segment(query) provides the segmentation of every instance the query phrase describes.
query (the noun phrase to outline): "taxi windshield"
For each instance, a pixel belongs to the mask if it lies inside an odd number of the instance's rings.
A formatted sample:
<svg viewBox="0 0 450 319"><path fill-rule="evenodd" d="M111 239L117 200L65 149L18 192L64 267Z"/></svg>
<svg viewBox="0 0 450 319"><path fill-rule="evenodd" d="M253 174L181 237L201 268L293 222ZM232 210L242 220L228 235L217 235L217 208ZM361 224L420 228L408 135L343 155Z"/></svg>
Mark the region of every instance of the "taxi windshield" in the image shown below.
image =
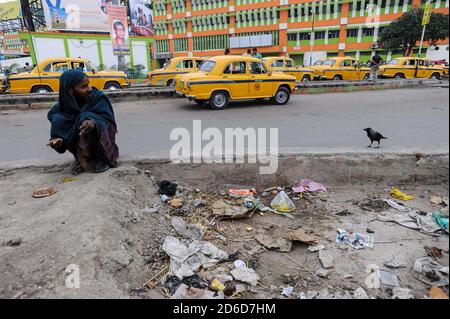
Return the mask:
<svg viewBox="0 0 450 319"><path fill-rule="evenodd" d="M322 65L323 63L323 61L317 61L312 65Z"/></svg>
<svg viewBox="0 0 450 319"><path fill-rule="evenodd" d="M215 67L216 63L217 62L211 61L204 61L199 67L199 71L205 72L207 73L211 72L214 67Z"/></svg>
<svg viewBox="0 0 450 319"><path fill-rule="evenodd" d="M397 59L394 59L390 60L387 64L391 65L395 65L398 64L399 60Z"/></svg>
<svg viewBox="0 0 450 319"><path fill-rule="evenodd" d="M336 63L336 60L332 59L327 60L323 61L323 65L332 66Z"/></svg>

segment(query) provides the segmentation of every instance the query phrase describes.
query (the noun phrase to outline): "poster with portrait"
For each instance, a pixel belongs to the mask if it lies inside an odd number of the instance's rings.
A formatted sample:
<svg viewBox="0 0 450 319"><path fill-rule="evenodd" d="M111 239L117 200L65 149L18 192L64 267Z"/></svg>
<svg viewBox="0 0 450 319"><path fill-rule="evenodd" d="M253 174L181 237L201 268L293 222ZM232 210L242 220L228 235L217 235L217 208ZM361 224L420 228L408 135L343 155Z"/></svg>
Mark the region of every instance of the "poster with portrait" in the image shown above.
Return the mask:
<svg viewBox="0 0 450 319"><path fill-rule="evenodd" d="M130 55L130 43L128 27L127 18L127 7L118 5L108 5L107 8L109 19L110 33L112 42L112 46L114 55Z"/></svg>
<svg viewBox="0 0 450 319"><path fill-rule="evenodd" d="M154 36L153 11L153 5L152 0L129 0L130 7L131 23L131 27L132 33L138 36Z"/></svg>

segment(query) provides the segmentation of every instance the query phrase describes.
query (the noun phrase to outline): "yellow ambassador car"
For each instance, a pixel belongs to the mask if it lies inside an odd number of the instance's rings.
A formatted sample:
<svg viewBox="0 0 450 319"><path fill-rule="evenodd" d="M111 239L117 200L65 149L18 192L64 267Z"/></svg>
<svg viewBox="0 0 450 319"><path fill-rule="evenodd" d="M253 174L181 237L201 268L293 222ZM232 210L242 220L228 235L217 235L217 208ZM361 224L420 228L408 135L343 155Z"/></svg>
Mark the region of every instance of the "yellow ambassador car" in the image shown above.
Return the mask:
<svg viewBox="0 0 450 319"><path fill-rule="evenodd" d="M204 58L192 57L178 57L176 58L172 58L162 69L158 69L148 73L149 82L151 86L173 86L175 83L175 78L177 75L184 74L197 71L199 66L204 60Z"/></svg>
<svg viewBox="0 0 450 319"><path fill-rule="evenodd" d="M41 61L31 72L25 72L9 76L8 80L9 92L14 94L23 93L40 93L57 92L59 88L61 74L67 70L72 69L80 69L89 76L91 86L101 90L115 90L124 88L129 86L125 72L113 71L97 71L88 60L75 58L52 58Z"/></svg>
<svg viewBox="0 0 450 319"><path fill-rule="evenodd" d="M0 94L5 92L7 87L6 82L6 78L4 77L0 74Z"/></svg>
<svg viewBox="0 0 450 319"><path fill-rule="evenodd" d="M370 80L370 68L365 67L357 60L353 58L349 57L333 57L335 58L326 59L310 67L314 72L314 79L337 80L348 80L352 81L357 80Z"/></svg>
<svg viewBox="0 0 450 319"><path fill-rule="evenodd" d="M261 99L270 98L271 102L275 104L282 105L287 104L296 87L296 78L292 76L276 72L266 68L264 64L261 60L247 56L217 56L204 61L197 72L187 74L177 77L176 89L176 93L196 102L202 106L209 102L210 107L215 110L220 110L226 108L229 102L233 100Z"/></svg>
<svg viewBox="0 0 450 319"><path fill-rule="evenodd" d="M434 65L432 61L427 59L410 57L400 57L402 58L393 59L386 64L380 67L380 73L381 77L388 78L432 78L439 79L444 76L444 69L442 66Z"/></svg>
<svg viewBox="0 0 450 319"><path fill-rule="evenodd" d="M300 67L296 67L294 62L292 59L284 57L266 57L262 59L268 69L269 68L274 72L282 72L289 75L295 76L297 81L311 81L314 77L314 71L311 69Z"/></svg>

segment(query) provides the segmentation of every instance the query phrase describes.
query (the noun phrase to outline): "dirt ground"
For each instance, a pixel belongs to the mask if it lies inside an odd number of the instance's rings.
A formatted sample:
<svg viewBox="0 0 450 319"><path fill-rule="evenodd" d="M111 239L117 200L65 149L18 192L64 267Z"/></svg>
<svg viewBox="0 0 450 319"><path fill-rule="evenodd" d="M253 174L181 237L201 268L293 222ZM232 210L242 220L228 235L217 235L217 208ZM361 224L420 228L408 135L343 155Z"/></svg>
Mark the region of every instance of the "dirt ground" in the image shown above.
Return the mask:
<svg viewBox="0 0 450 319"><path fill-rule="evenodd" d="M369 197L389 198L390 185L369 184L327 185L328 192L295 200L294 220L268 212L262 214L256 213L250 218L231 221L219 220L211 215L211 203L223 196L229 187L250 187L254 185L232 185L206 179L196 184L185 184L181 178L178 196L184 200L183 209L175 209L161 202L154 182L164 178L144 165L124 164L103 174L81 174L72 181L64 182L64 178L71 177L68 167L35 168L1 171L0 177L0 298L166 298L170 296L162 284L167 275L168 257L162 249L163 240L169 235L176 236L170 221L176 215L188 222L199 225L205 230L205 238L230 254L239 252L239 259L251 264L260 276L259 284L233 296L233 298L298 298L300 293L322 292L322 297L344 296L347 291L351 297L357 288L362 287L371 298L392 298L392 287L383 286L379 289L370 289L365 286L368 265L377 265L382 268L385 262L396 261L406 267L390 270L397 274L401 287L410 289L415 298L427 296L430 287L413 277L412 268L416 259L428 256L424 246L436 246L444 251L438 262L445 266L449 265L449 247L448 234L432 236L392 223L377 220L378 211L361 209L354 201L363 201ZM262 248L260 253L253 253L259 244L253 237L261 230L276 229L284 233L300 227L316 236L319 244L325 245L325 253L333 256L334 264L326 278L321 278L314 273L322 267L317 252L309 252L305 243L294 243L291 252L279 252ZM448 198L448 184L423 186L417 184L399 185L405 193L416 195L414 199L404 204L430 213L438 209L448 214L448 208L430 203L430 195ZM373 229L374 247L360 250L337 244L335 240L337 229L366 233L368 228ZM66 266L76 264L80 271L80 289L66 288ZM58 192L51 197L36 199L31 197L32 190L44 186L54 186ZM290 297L281 296L282 289L288 286L295 287ZM195 207L192 203L197 199L204 199L209 204L204 207ZM232 261L217 265L228 271L234 268ZM279 185L275 182L256 189L260 191L266 188L293 185ZM261 200L268 205L275 195L270 194ZM145 212L145 208L159 206L158 212ZM349 214L342 216L335 214L346 209Z"/></svg>

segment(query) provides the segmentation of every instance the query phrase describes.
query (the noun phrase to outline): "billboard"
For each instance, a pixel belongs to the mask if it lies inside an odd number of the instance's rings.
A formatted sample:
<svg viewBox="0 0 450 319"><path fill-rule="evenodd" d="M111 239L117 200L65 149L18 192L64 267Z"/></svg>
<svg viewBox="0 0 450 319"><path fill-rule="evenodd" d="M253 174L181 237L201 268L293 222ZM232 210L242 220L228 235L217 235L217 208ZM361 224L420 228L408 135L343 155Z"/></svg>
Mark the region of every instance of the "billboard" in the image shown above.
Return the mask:
<svg viewBox="0 0 450 319"><path fill-rule="evenodd" d="M127 7L118 5L110 5L106 8L108 8L109 21L110 33L112 42L112 46L114 55L130 55L130 47L128 27L127 20Z"/></svg>
<svg viewBox="0 0 450 319"><path fill-rule="evenodd" d="M134 34L140 36L154 36L153 13L153 5L152 0L129 0L130 7L131 23L131 29Z"/></svg>
<svg viewBox="0 0 450 319"><path fill-rule="evenodd" d="M48 29L78 31L86 31L109 32L109 28L108 5L113 4L118 4L119 0L42 0L42 4L47 26Z"/></svg>
<svg viewBox="0 0 450 319"><path fill-rule="evenodd" d="M4 21L14 19L21 17L21 10L20 1L18 0L16 1L4 2L0 3L0 21Z"/></svg>

